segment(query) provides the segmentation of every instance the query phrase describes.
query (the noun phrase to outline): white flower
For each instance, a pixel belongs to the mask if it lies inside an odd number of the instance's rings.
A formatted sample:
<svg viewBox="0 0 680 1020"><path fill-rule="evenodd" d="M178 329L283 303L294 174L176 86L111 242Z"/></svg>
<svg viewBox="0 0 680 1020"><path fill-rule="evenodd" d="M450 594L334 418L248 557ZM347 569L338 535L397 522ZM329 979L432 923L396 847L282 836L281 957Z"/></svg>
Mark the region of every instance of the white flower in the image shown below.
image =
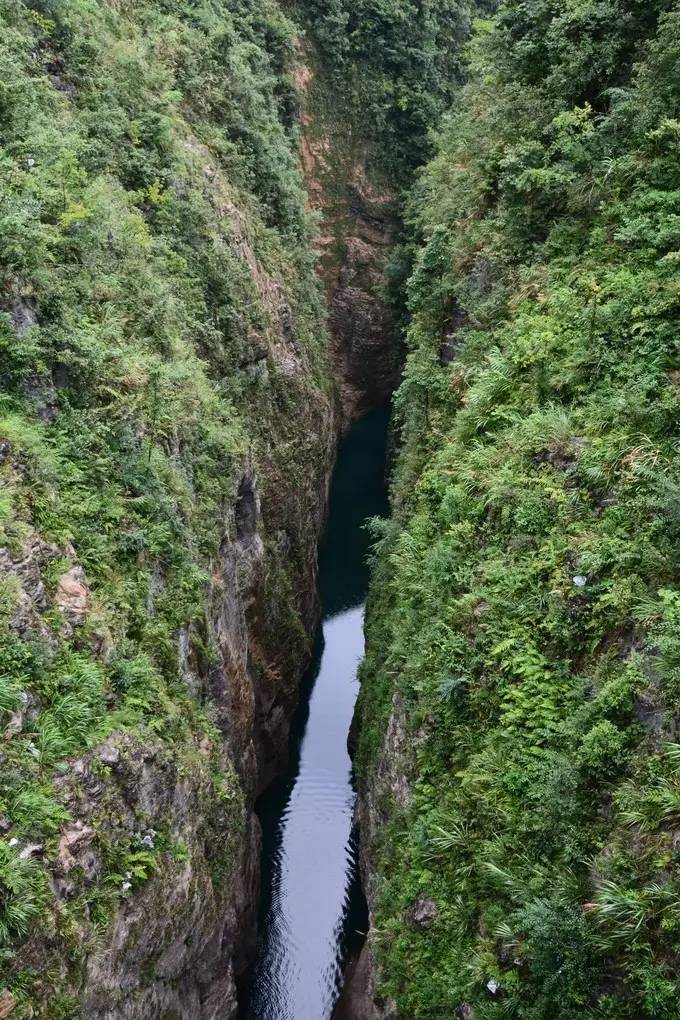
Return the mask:
<svg viewBox="0 0 680 1020"><path fill-rule="evenodd" d="M579 588L584 588L587 584L588 580L586 576L582 575L576 575L573 579L574 585Z"/></svg>
<svg viewBox="0 0 680 1020"><path fill-rule="evenodd" d="M14 847L18 845L18 841L19 842L17 838L11 838L9 841L9 845L10 847Z"/></svg>
<svg viewBox="0 0 680 1020"><path fill-rule="evenodd" d="M122 891L125 892L129 891L131 889L132 883L129 881L124 881L122 885Z"/></svg>
<svg viewBox="0 0 680 1020"><path fill-rule="evenodd" d="M487 987L491 994L495 995L499 988L498 983L492 978L487 982Z"/></svg>

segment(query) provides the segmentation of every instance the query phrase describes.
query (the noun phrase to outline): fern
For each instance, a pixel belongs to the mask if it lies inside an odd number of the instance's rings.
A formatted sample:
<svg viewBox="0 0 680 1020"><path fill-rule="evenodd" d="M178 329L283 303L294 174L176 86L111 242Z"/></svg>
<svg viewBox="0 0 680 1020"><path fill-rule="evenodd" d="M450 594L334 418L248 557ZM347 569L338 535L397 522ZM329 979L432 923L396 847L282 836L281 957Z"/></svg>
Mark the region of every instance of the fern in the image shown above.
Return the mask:
<svg viewBox="0 0 680 1020"><path fill-rule="evenodd" d="M43 911L46 901L47 885L45 875L37 863L31 859L21 859L15 847L10 847L6 841L0 841L0 947L4 948L12 944L13 940L27 934L31 925Z"/></svg>

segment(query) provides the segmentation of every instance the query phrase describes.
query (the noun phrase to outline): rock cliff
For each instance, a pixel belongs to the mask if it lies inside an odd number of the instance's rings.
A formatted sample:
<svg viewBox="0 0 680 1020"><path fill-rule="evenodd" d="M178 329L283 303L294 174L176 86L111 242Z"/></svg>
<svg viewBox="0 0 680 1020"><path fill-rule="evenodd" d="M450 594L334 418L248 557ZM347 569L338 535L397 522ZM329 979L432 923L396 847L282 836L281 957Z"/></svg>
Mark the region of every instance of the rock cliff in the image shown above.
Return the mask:
<svg viewBox="0 0 680 1020"><path fill-rule="evenodd" d="M0 938L3 1017L196 1020L236 1016L236 982L253 952L259 877L259 834L253 800L285 761L289 723L318 615L317 553L338 426L335 389L289 102L295 91L294 28L276 4L227 7L197 20L193 4L179 4L172 15L146 2L128 9L106 1L88 6L66 3L48 17L11 2L0 7L0 61L15 85L0 119L4 151L0 195L3 237L21 220L14 247L1 250L0 369L4 394L0 416L0 690L2 777L0 784Z"/></svg>
<svg viewBox="0 0 680 1020"><path fill-rule="evenodd" d="M317 242L320 270L327 301L334 367L340 394L340 416L344 427L371 408L386 403L397 385L402 359L398 332L391 307L385 296L386 272L400 229L400 210L394 184L386 178L364 125L348 115L337 93L338 81L328 74L310 43L299 48L300 68L298 75L302 105L302 166L310 208L321 218L321 229Z"/></svg>
<svg viewBox="0 0 680 1020"><path fill-rule="evenodd" d="M360 780L363 865L372 917L369 944L349 992L357 1017L468 1020L505 1016L558 1020L644 1020L677 1014L676 934L672 920L680 903L677 826L680 612L677 511L678 346L677 258L668 234L679 199L677 175L678 51L680 17L671 2L555 5L539 2L501 4L496 18L477 23L470 47L470 76L409 201L409 218L420 239L409 283L408 359L396 401L402 434L392 491L393 519L381 529L367 616L367 654L362 673L356 760Z"/></svg>

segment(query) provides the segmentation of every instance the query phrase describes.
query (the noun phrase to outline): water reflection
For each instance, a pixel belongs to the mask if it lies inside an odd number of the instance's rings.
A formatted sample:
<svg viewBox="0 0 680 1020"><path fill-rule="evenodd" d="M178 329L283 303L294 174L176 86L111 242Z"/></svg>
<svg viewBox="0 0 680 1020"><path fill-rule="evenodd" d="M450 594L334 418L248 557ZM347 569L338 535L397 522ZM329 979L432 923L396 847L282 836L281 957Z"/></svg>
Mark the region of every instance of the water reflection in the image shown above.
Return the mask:
<svg viewBox="0 0 680 1020"><path fill-rule="evenodd" d="M342 445L332 485L328 533L320 554L320 583L324 618L313 665L307 676L294 729L290 771L261 801L258 810L263 826L263 895L261 913L261 952L252 979L246 1015L249 1020L328 1020L339 993L342 971L354 932L366 924L365 908L359 888L352 823L355 795L347 746L347 736L358 691L357 668L363 654L363 607L368 581L366 558L370 539L364 527L365 518L387 513L384 479L387 411L378 411L359 422Z"/></svg>

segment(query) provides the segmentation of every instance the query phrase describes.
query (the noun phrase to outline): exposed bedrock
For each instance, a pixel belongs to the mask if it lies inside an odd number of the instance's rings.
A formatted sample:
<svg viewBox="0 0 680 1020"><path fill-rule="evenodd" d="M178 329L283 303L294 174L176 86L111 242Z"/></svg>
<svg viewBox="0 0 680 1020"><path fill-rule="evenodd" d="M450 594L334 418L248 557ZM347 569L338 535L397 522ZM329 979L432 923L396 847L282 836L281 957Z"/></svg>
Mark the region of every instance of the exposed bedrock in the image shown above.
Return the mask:
<svg viewBox="0 0 680 1020"><path fill-rule="evenodd" d="M363 175L360 168L354 168L358 171L347 192L347 209L346 234L335 274L330 283L329 317L341 394L344 421L350 420L387 401L397 385L400 368L400 354L393 318L381 294L384 282L386 265L399 225L394 203L391 196L377 192Z"/></svg>
<svg viewBox="0 0 680 1020"><path fill-rule="evenodd" d="M33 992L33 1002L48 1001L53 987L77 999L89 1020L226 1020L237 1015L236 981L253 959L259 894L260 830L253 808L255 796L282 766L287 752L289 722L318 614L316 548L325 513L327 477L332 461L332 417L328 407L310 434L315 456L307 479L296 486L291 508L289 491L277 490L286 498L289 529L267 530L256 471L244 471L235 504L227 515L224 540L212 570L203 624L179 630L176 643L180 674L197 705L207 706L221 736L177 742L114 732L108 740L74 761L55 784L70 819L60 829L56 854L47 861L42 844L25 847L24 854L46 862L54 905L47 927L33 931L17 956L17 965L44 976ZM64 634L79 640L97 605L74 549L60 550L33 534L18 551L0 550L2 571L13 578L19 595L12 625L19 635L49 635L42 617L56 606L64 617ZM277 561L295 555L291 605L297 609L295 640L281 638ZM96 889L110 888L113 881L121 895L104 931L97 932ZM29 697L10 721L11 732L19 738L40 708ZM40 578L47 565L67 559L52 596ZM152 618L165 587L160 565L150 589L148 611ZM112 653L107 635L94 633L93 653L104 660ZM109 857L121 847L128 847L118 875ZM77 904L85 898L93 904L82 918ZM302 523L296 518L298 504L308 507ZM76 906L79 920L66 921Z"/></svg>
<svg viewBox="0 0 680 1020"><path fill-rule="evenodd" d="M404 706L396 694L393 699L378 766L368 782L363 785L357 805L356 819L361 838L360 847L360 865L362 881L368 904L371 924L368 937L358 958L348 968L345 987L333 1020L408 1020L398 1014L395 1003L378 991L378 973L372 942L375 932L373 923L377 892L374 853L382 829L389 819L389 811L394 805L403 810L407 809L412 797L414 773L404 718ZM433 905L430 901L416 901L405 920L407 924L427 926L430 922ZM349 740L350 754L355 755L362 718L362 707L360 702L353 720Z"/></svg>
<svg viewBox="0 0 680 1020"><path fill-rule="evenodd" d="M332 80L326 80L321 69L312 70L313 55L301 49L298 85L303 102L301 162L310 206L321 215L322 228L318 241L320 273L325 287L334 366L339 393L339 415L343 430L368 410L387 402L399 382L402 358L398 331L384 296L387 266L401 225L397 194L375 169L370 142L361 137L361 130L338 118Z"/></svg>

